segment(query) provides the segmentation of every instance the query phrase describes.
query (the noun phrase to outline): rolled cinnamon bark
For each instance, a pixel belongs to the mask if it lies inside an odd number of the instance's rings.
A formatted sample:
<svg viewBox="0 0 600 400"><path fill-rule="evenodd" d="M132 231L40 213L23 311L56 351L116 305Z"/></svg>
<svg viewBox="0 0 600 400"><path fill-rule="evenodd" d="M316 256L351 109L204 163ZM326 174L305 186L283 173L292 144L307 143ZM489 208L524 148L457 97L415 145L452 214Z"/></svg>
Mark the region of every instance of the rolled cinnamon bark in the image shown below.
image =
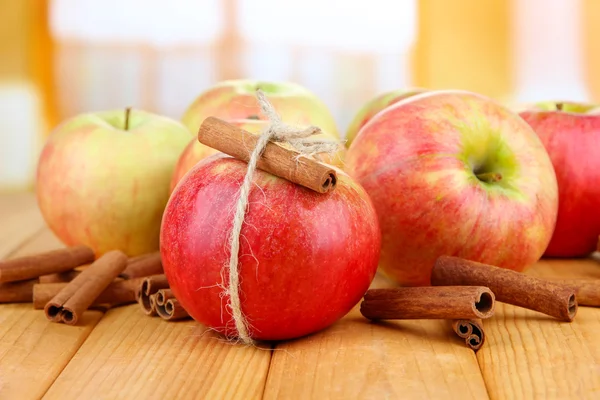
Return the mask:
<svg viewBox="0 0 600 400"><path fill-rule="evenodd" d="M287 149L270 141L257 164L257 168L318 192L325 193L334 189L337 182L337 175L335 169L319 162L306 157L298 157L299 153L293 150ZM206 145L248 163L251 153L258 143L259 136L253 134L220 119L213 117L208 117L203 121L198 133L198 141Z"/></svg>
<svg viewBox="0 0 600 400"><path fill-rule="evenodd" d="M600 279L554 279L551 281L565 285L571 288L575 291L576 295L577 304L581 306L585 306L600 307Z"/></svg>
<svg viewBox="0 0 600 400"><path fill-rule="evenodd" d="M11 282L31 279L44 275L67 271L88 263L94 261L95 256L93 251L89 248L85 246L75 246L51 251L39 254L22 257L3 261L0 261L0 282Z"/></svg>
<svg viewBox="0 0 600 400"><path fill-rule="evenodd" d="M163 319L172 321L187 318L189 318L189 315L186 310L182 307L178 301L174 296L171 289L161 289L154 295L155 304L155 308L158 315Z"/></svg>
<svg viewBox="0 0 600 400"><path fill-rule="evenodd" d="M161 258L160 252L154 252L129 259L127 267L120 275L123 279L130 279L150 276L164 273Z"/></svg>
<svg viewBox="0 0 600 400"><path fill-rule="evenodd" d="M161 289L169 288L169 284L165 275L161 274L147 277L143 279L136 294L138 302L144 313L150 316L152 315L156 315L156 310L155 303L152 302L151 297Z"/></svg>
<svg viewBox="0 0 600 400"><path fill-rule="evenodd" d="M577 313L577 302L574 290L570 287L502 268L450 256L441 256L436 260L432 272L431 284L435 286L462 285L483 286L489 287L496 296L496 300L544 313L564 321L571 322Z"/></svg>
<svg viewBox="0 0 600 400"><path fill-rule="evenodd" d="M39 281L36 279L26 280L28 281L9 282L0 284L0 303L24 303L32 301L33 291L33 287Z"/></svg>
<svg viewBox="0 0 600 400"><path fill-rule="evenodd" d="M373 289L368 290L360 307L361 314L370 320L391 319L463 319L488 318L494 314L494 294L486 287L460 286L451 286L449 287L416 287Z"/></svg>
<svg viewBox="0 0 600 400"><path fill-rule="evenodd" d="M136 278L131 280L122 280L112 282L93 302L91 306L97 306L105 304L112 306L134 303L137 301L136 296L136 292L143 278ZM41 283L33 285L33 305L34 309L44 309L47 303L51 301L56 295L68 285L68 283L59 282L57 283Z"/></svg>
<svg viewBox="0 0 600 400"><path fill-rule="evenodd" d="M81 273L81 271L75 270L72 270L64 272L51 274L47 275L43 275L39 277L39 283L63 283L72 281L73 279Z"/></svg>
<svg viewBox="0 0 600 400"><path fill-rule="evenodd" d="M485 341L485 334L481 320L472 319L470 320L456 320L452 322L452 327L456 334L461 338L465 340L466 345L475 351L479 350L483 345Z"/></svg>
<svg viewBox="0 0 600 400"><path fill-rule="evenodd" d="M62 290L47 303L44 309L46 316L49 320L56 322L63 322L70 325L76 325L80 315L91 306L98 297L125 268L127 264L127 257L122 251L114 250L106 253L65 286Z"/></svg>

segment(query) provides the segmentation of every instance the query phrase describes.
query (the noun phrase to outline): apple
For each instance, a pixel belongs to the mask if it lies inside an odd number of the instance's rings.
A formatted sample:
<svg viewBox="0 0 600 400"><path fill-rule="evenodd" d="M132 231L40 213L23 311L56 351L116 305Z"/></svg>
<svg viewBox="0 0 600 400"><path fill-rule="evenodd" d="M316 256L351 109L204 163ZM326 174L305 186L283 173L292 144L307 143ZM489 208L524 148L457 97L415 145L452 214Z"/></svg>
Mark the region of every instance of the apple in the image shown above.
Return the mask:
<svg viewBox="0 0 600 400"><path fill-rule="evenodd" d="M65 121L54 129L43 148L38 162L36 192L40 209L45 220L53 232L67 245L83 244L92 248L98 256L110 250L119 249L131 256L158 250L161 218L169 196L169 184L176 163L181 153L191 138L190 132L179 122L166 117L139 110L112 110L99 112L80 114Z"/></svg>
<svg viewBox="0 0 600 400"><path fill-rule="evenodd" d="M324 132L323 136L339 140L339 135L334 118L325 104L314 94L302 86L291 82L273 82L244 79L221 81L199 95L187 109L182 117L182 121L192 133L196 134L201 124L207 117L212 116L229 121L236 120L252 119L265 120L266 118L261 111L256 96L257 88L262 91L281 117L283 121L291 125L303 126L314 125L319 127Z"/></svg>
<svg viewBox="0 0 600 400"><path fill-rule="evenodd" d="M346 158L347 170L365 189L374 203L382 231L381 272L404 286L430 285L431 267L440 255L449 255L520 271L539 260L549 242L556 222L558 193L556 178L549 156L534 131L515 113L485 97L471 92L447 90L427 92L402 100L379 113L364 126L349 150Z"/></svg>
<svg viewBox="0 0 600 400"><path fill-rule="evenodd" d="M241 247L239 252L242 311L251 325L250 336L257 340L280 340L300 337L325 328L346 314L364 295L376 273L381 241L376 213L365 190L342 171L338 171L338 183L334 190L326 194L320 194L257 169L241 234ZM240 188L247 169L246 163L220 153L199 162L185 175L172 194L164 214L161 232L160 250L166 275L175 296L194 319L228 337L237 335L224 291L227 286L230 235L233 223L233 215Z"/></svg>
<svg viewBox="0 0 600 400"><path fill-rule="evenodd" d="M549 155L556 173L559 191L559 203L556 227L549 245L545 252L545 256L562 257L578 257L587 256L595 250L600 232L600 110L597 105L569 102L544 102L520 113L521 117L530 125L539 136Z"/></svg>
<svg viewBox="0 0 600 400"><path fill-rule="evenodd" d="M351 122L346 133L346 147L350 147L353 141L360 130L372 117L387 107L401 100L426 91L426 89L418 88L411 88L409 89L402 89L385 92L380 94L362 106Z"/></svg>
<svg viewBox="0 0 600 400"><path fill-rule="evenodd" d="M171 192L177 184L190 169L202 160L218 152L218 151L201 143L194 137L190 142L181 155L177 163L170 185ZM241 128L247 131L258 135L269 126L269 122L264 120L244 119L242 120L232 120L228 122ZM325 154L320 154L314 156L321 161L335 166L342 167L346 149L341 145L339 151L331 155Z"/></svg>

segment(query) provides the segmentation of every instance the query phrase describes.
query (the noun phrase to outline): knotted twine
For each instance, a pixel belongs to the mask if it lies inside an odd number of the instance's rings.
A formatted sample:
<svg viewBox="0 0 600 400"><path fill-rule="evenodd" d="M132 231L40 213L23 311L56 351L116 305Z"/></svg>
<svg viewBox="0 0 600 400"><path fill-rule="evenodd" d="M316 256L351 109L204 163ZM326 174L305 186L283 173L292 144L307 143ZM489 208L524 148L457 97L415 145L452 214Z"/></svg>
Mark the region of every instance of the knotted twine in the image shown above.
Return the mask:
<svg viewBox="0 0 600 400"><path fill-rule="evenodd" d="M334 140L310 139L311 136L323 133L319 127L311 126L304 128L297 128L283 122L278 114L263 92L259 89L256 94L262 112L271 123L261 134L256 146L252 152L249 160L246 174L239 191L239 197L237 201L230 239L230 254L228 287L225 292L229 299L228 306L231 312L239 338L244 344L254 344L249 332L249 325L241 309L240 290L240 267L239 262L240 236L248 206L249 196L257 164L269 141L287 144L299 152L298 157L311 157L319 153L333 154L338 148L340 143Z"/></svg>

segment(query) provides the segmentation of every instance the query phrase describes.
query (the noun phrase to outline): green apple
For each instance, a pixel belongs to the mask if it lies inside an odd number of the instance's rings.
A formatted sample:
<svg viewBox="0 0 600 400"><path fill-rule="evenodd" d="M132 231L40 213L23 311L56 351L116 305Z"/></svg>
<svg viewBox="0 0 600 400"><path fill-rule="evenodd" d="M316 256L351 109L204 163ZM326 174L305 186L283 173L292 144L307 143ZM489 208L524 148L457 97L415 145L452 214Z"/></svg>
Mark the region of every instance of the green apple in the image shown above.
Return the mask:
<svg viewBox="0 0 600 400"><path fill-rule="evenodd" d="M38 162L36 191L41 212L52 231L67 245L83 244L91 247L98 256L112 249L119 249L132 256L158 250L161 218L170 194L169 184L177 160L192 136L180 122L140 110L118 110L81 114L67 120L54 129L44 146Z"/></svg>
<svg viewBox="0 0 600 400"><path fill-rule="evenodd" d="M427 89L417 88L411 88L409 89L400 89L382 93L372 99L362 106L351 122L346 134L346 147L349 148L362 127L372 118L378 113L387 107L409 97L425 92Z"/></svg>

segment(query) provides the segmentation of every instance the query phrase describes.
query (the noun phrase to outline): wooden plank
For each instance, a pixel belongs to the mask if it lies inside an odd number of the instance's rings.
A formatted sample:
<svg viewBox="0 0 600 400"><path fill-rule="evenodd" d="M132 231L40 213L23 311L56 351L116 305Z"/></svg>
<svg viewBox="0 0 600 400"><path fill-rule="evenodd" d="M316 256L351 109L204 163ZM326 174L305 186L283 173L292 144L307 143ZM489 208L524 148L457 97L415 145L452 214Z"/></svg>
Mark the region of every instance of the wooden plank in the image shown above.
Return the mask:
<svg viewBox="0 0 600 400"><path fill-rule="evenodd" d="M81 399L94 398L117 399L175 398L180 399L195 398L218 399L225 398L256 399L262 396L271 357L271 350L230 344L225 342L218 336L192 320L170 322L144 315L137 304L109 310L47 393L44 399Z"/></svg>
<svg viewBox="0 0 600 400"><path fill-rule="evenodd" d="M34 310L31 304L2 304L0 308L0 399L36 399L43 395L88 335L102 315L99 311L86 312L80 325L75 327L52 323L47 321L42 311ZM1 249L4 253L8 253L15 257L61 247L60 242L47 230L37 234L32 239L28 236L33 232L32 223L39 223L37 218L26 219L21 217L37 215L26 208L36 206L25 196L21 205L13 204L9 210L8 206L0 212L15 216L21 216L20 223L2 224L0 228L0 236L4 238L20 238L10 241L12 248L5 243ZM2 196L0 202L6 206L6 197Z"/></svg>
<svg viewBox="0 0 600 400"><path fill-rule="evenodd" d="M45 225L43 218L37 206L35 198L32 193L17 193L13 194L4 194L0 196L0 259L7 257L24 242L42 229Z"/></svg>
<svg viewBox="0 0 600 400"><path fill-rule="evenodd" d="M455 336L448 321L437 320L390 321L383 323L369 323L360 313L357 306L349 315L326 330L296 341L282 343L275 348L265 391L265 399L287 398L328 399L446 398L477 399L487 398L487 393L474 352ZM372 287L381 287L384 283L378 278Z"/></svg>
<svg viewBox="0 0 600 400"><path fill-rule="evenodd" d="M580 307L575 320L571 323L560 322L542 314L498 302L494 317L485 321L484 326L487 336L485 346L476 354L491 398L499 399L514 398L600 398L600 342L598 334L600 330L600 308ZM532 275L550 277L600 277L600 263L595 260L570 261L562 260L543 260L527 272Z"/></svg>

